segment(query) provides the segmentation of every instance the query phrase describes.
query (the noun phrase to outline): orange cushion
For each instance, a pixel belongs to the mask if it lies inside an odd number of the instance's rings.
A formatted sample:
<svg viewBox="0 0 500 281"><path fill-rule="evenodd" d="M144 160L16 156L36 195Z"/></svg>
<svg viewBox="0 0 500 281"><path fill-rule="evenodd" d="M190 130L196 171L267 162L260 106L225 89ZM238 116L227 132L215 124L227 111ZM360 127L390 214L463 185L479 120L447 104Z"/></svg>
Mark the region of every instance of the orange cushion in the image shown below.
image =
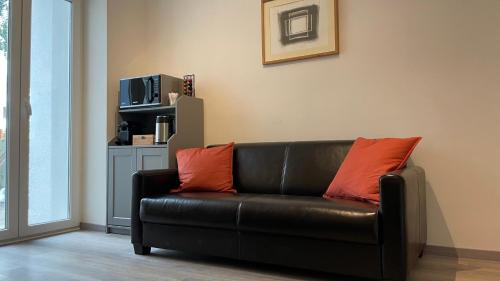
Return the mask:
<svg viewBox="0 0 500 281"><path fill-rule="evenodd" d="M380 202L379 185L379 178L386 173L403 168L417 144L421 139L421 137L403 138L397 138L373 139L357 138L343 162L336 175L323 196L325 198L343 198L354 199L378 203Z"/></svg>
<svg viewBox="0 0 500 281"><path fill-rule="evenodd" d="M180 183L180 188L170 191L173 192L211 191L218 192L234 192L233 185L233 176L232 172L233 166L233 150L234 142L223 146L208 148L195 148L178 150L176 153Z"/></svg>

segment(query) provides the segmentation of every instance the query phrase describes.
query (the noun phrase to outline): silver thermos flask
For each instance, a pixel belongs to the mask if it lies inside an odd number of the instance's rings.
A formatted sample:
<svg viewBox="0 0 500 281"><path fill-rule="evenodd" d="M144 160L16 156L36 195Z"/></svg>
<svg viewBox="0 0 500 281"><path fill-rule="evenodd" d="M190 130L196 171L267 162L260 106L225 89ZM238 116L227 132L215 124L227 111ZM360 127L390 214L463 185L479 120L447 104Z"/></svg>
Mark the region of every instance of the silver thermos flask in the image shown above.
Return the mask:
<svg viewBox="0 0 500 281"><path fill-rule="evenodd" d="M167 116L157 116L156 119L155 141L155 144L166 144L168 140L169 136L169 121Z"/></svg>

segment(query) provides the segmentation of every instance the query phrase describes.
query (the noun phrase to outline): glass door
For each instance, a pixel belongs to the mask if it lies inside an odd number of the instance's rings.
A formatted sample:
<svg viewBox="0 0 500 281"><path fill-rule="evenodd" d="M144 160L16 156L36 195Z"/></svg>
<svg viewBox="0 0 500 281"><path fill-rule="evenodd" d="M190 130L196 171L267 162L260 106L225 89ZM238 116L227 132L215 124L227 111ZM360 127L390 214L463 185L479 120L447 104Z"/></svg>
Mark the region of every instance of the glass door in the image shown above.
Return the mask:
<svg viewBox="0 0 500 281"><path fill-rule="evenodd" d="M21 86L22 98L21 105L20 190L19 227L21 236L29 236L76 226L76 218L72 213L71 194L71 157L72 85L72 2L65 0L23 0L23 26L22 81Z"/></svg>
<svg viewBox="0 0 500 281"><path fill-rule="evenodd" d="M78 131L70 129L80 124L73 105L79 105L72 95L78 87L73 85L75 75L73 65L74 58L79 59L75 54L74 33L78 26L73 23L75 16L73 2L68 0L0 0L0 244L19 239L70 228L78 226L78 205L75 189L78 168L71 156L78 156L72 136L78 136ZM79 7L81 0L74 0Z"/></svg>

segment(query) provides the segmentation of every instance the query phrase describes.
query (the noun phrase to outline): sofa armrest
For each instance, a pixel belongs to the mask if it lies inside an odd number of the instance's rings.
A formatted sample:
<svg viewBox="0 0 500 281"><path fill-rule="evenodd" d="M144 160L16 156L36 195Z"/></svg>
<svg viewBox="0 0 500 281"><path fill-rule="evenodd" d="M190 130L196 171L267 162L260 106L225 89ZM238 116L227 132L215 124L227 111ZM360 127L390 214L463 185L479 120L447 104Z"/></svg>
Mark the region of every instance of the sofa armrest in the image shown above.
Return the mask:
<svg viewBox="0 0 500 281"><path fill-rule="evenodd" d="M427 238L426 213L425 172L421 167L414 166L386 174L380 178L380 189L381 195L380 210L382 222L382 257L383 275L384 279L395 280L406 280L410 270L421 255L425 246Z"/></svg>
<svg viewBox="0 0 500 281"><path fill-rule="evenodd" d="M135 244L142 244L142 224L139 216L141 199L147 197L160 195L169 193L169 190L179 186L179 177L177 169L167 169L163 170L138 171L133 176L131 215L131 241Z"/></svg>

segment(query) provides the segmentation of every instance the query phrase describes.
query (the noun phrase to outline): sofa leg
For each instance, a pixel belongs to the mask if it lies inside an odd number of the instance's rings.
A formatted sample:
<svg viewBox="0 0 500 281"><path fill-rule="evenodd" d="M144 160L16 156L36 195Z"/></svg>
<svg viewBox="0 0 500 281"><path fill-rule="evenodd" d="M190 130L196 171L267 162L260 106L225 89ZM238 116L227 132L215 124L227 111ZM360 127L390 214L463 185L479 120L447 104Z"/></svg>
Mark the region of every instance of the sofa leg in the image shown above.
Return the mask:
<svg viewBox="0 0 500 281"><path fill-rule="evenodd" d="M425 247L422 247L422 248L418 256L420 258L422 258L424 254L424 251Z"/></svg>
<svg viewBox="0 0 500 281"><path fill-rule="evenodd" d="M146 255L150 254L151 248L151 247L144 246L141 244L133 244L134 248L134 250L135 254L140 255Z"/></svg>

